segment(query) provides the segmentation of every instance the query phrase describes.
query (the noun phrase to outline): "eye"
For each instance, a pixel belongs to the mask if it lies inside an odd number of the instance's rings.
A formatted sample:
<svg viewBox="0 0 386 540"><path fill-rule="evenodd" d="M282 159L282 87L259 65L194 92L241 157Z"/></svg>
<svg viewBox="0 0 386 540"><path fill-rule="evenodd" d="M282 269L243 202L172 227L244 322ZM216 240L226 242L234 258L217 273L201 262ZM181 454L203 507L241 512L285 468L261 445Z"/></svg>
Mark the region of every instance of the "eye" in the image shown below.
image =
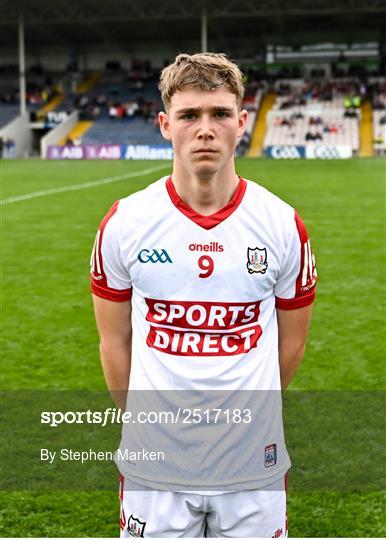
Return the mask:
<svg viewBox="0 0 386 540"><path fill-rule="evenodd" d="M182 118L186 120L194 120L196 117L197 116L193 113L187 113L183 115Z"/></svg>
<svg viewBox="0 0 386 540"><path fill-rule="evenodd" d="M216 118L225 118L229 116L229 115L230 114L225 111L217 111L215 114Z"/></svg>

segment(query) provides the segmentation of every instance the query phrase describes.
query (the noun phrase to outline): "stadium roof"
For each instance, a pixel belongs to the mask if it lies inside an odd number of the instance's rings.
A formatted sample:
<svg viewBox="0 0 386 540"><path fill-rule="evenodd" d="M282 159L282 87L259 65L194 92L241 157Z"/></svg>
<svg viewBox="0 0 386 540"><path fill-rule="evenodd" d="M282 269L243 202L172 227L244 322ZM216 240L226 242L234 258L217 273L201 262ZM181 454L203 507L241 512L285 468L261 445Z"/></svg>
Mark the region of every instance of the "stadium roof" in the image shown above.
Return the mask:
<svg viewBox="0 0 386 540"><path fill-rule="evenodd" d="M101 46L117 46L129 52L131 44L140 42L163 41L171 44L177 49L188 40L200 40L200 20L204 5L207 13L208 22L209 49L215 48L227 51L249 41L255 48L270 44L297 45L327 41L341 42L376 41L386 44L386 0L137 0L1 0L0 5L0 47L17 47L17 25L21 12L25 21L27 47L31 48L50 45L82 46L97 44Z"/></svg>

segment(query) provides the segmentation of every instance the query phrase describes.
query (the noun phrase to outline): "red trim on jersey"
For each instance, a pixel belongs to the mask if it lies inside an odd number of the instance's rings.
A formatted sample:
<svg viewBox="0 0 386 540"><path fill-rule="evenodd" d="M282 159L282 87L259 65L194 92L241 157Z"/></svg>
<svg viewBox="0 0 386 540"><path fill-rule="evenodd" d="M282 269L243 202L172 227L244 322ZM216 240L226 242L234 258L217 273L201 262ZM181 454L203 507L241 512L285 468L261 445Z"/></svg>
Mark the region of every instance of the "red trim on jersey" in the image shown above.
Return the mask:
<svg viewBox="0 0 386 540"><path fill-rule="evenodd" d="M111 301L118 302L125 302L130 300L132 296L132 288L120 290L109 288L101 287L95 283L92 278L91 285L91 290L93 294L100 297Z"/></svg>
<svg viewBox="0 0 386 540"><path fill-rule="evenodd" d="M276 297L276 307L279 309L288 310L301 308L309 305L313 303L315 298L316 274L315 264L307 231L304 223L296 211L294 217L300 243L300 268L296 279L295 290L295 297L289 299Z"/></svg>
<svg viewBox="0 0 386 540"><path fill-rule="evenodd" d="M315 298L315 290L313 290L308 294L303 296L297 297L291 299L287 299L275 297L276 303L276 308L284 310L288 310L297 309L308 306L314 302Z"/></svg>
<svg viewBox="0 0 386 540"><path fill-rule="evenodd" d="M120 201L116 201L101 222L98 232L93 254L93 269L91 273L91 290L96 296L116 302L124 302L130 300L132 295L132 290L131 288L120 290L109 287L107 283L107 278L104 271L102 253L102 244L104 231L108 222L116 212Z"/></svg>
<svg viewBox="0 0 386 540"><path fill-rule="evenodd" d="M204 229L209 230L215 227L229 217L238 207L242 201L247 187L247 183L241 176L236 190L231 200L222 208L216 212L208 216L200 214L194 210L183 201L177 192L172 181L172 177L169 177L166 182L166 188L172 202L178 210L191 220Z"/></svg>
<svg viewBox="0 0 386 540"><path fill-rule="evenodd" d="M287 507L288 489L288 472L287 472L284 477L285 490L286 498L286 504L285 523L285 536L288 536L288 514Z"/></svg>
<svg viewBox="0 0 386 540"><path fill-rule="evenodd" d="M303 271L305 260L304 246L309 240L307 231L304 223L296 211L294 216L296 227L298 232L301 248L301 253L300 268L299 273L296 280L296 291L295 295L296 297L302 294L301 288Z"/></svg>
<svg viewBox="0 0 386 540"><path fill-rule="evenodd" d="M120 501L123 501L124 489L124 476L120 474L119 477L119 495Z"/></svg>

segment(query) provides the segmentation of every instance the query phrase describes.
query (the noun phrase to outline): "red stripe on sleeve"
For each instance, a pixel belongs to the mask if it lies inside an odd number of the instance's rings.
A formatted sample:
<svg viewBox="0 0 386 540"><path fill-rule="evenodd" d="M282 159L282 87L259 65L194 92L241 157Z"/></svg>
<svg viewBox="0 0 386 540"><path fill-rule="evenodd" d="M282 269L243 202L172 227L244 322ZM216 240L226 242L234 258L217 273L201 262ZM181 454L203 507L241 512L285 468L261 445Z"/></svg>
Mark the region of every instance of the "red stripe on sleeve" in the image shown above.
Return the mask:
<svg viewBox="0 0 386 540"><path fill-rule="evenodd" d="M92 278L91 283L91 290L93 294L102 298L113 301L118 302L124 302L130 300L132 296L132 288L120 290L110 288L106 288L98 286Z"/></svg>
<svg viewBox="0 0 386 540"><path fill-rule="evenodd" d="M297 309L308 306L314 302L315 298L315 289L310 294L303 296L291 299L285 299L276 297L276 308L284 310L288 310Z"/></svg>
<svg viewBox="0 0 386 540"><path fill-rule="evenodd" d="M276 297L276 308L285 310L298 309L309 305L313 303L315 298L316 274L315 259L311 247L307 231L304 223L296 211L294 217L300 243L300 265L299 272L296 278L295 291L295 297L289 299Z"/></svg>
<svg viewBox="0 0 386 540"><path fill-rule="evenodd" d="M95 246L94 245L93 264L93 268L91 274L91 290L95 295L105 299L117 302L124 302L130 300L132 295L132 290L131 288L119 290L109 287L107 283L107 278L103 267L102 246L104 231L108 222L116 212L119 204L119 199L113 205L103 219L100 225Z"/></svg>
<svg viewBox="0 0 386 540"><path fill-rule="evenodd" d="M300 241L301 254L300 267L299 273L296 280L296 290L295 297L302 295L302 291L301 289L305 262L307 264L309 263L305 259L305 253L309 253L307 251L308 234L304 223L296 211L295 212L295 221Z"/></svg>

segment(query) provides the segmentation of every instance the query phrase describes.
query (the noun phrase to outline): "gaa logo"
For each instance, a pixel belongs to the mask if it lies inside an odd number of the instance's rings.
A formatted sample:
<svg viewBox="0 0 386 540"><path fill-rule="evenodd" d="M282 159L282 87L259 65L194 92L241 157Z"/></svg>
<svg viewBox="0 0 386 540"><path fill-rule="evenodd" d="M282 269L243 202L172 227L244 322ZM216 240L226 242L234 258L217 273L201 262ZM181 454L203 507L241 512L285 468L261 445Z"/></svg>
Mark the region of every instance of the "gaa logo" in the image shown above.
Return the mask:
<svg viewBox="0 0 386 540"><path fill-rule="evenodd" d="M340 158L340 157L339 153L335 147L331 146L318 146L314 148L314 152L315 158L328 159L335 159Z"/></svg>
<svg viewBox="0 0 386 540"><path fill-rule="evenodd" d="M297 159L301 157L300 153L296 146L272 146L271 150L271 154L273 158L278 159Z"/></svg>
<svg viewBox="0 0 386 540"><path fill-rule="evenodd" d="M155 263L159 262L163 264L168 262L171 263L173 262L165 249L159 250L154 249L150 250L144 249L139 252L137 256L138 260L142 263L149 263L147 262Z"/></svg>

